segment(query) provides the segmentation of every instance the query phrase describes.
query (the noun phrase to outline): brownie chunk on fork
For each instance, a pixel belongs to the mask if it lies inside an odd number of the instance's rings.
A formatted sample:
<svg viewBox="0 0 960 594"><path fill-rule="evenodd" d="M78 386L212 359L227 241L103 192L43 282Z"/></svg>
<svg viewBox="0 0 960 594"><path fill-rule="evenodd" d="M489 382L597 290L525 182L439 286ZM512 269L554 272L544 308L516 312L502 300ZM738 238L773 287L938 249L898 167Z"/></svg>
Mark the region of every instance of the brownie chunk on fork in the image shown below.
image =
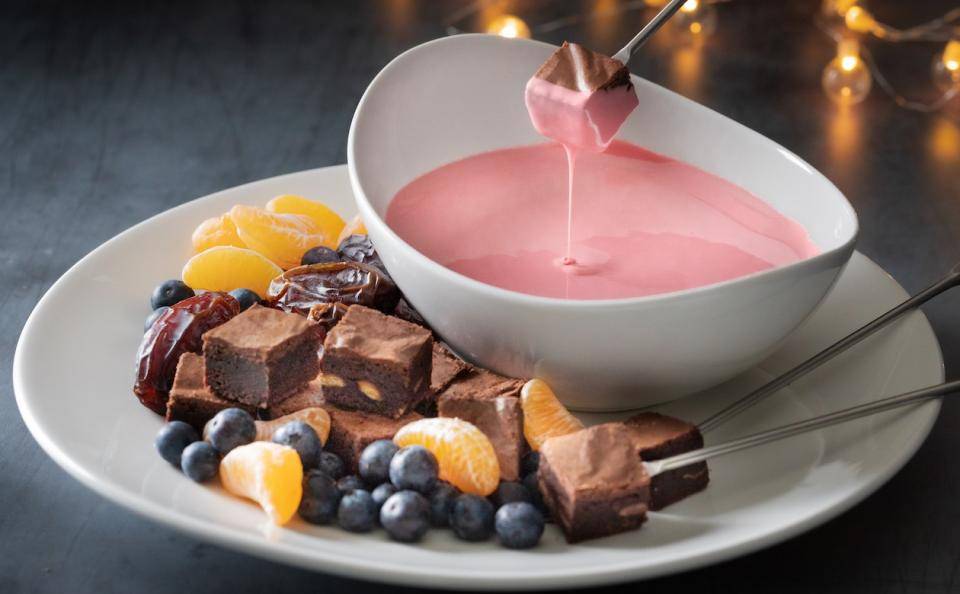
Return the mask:
<svg viewBox="0 0 960 594"><path fill-rule="evenodd" d="M642 460L651 461L669 457L702 448L704 443L702 435L696 426L680 419L652 412L643 412L627 419L625 424L632 434ZM651 495L650 510L659 510L706 488L709 481L709 472L707 463L703 461L655 475L651 481Z"/></svg>
<svg viewBox="0 0 960 594"><path fill-rule="evenodd" d="M622 423L605 423L570 434L549 439L542 446L538 482L545 502L562 529L568 541L572 543L619 533L637 528L645 521L650 495L650 478L645 469L629 431Z"/></svg>
<svg viewBox="0 0 960 594"><path fill-rule="evenodd" d="M360 305L352 305L338 324L328 333L324 343L324 356L322 362L324 400L329 404L343 408L369 412L396 419L413 409L420 401L429 396L432 367L433 339L430 331L417 325Z"/></svg>
<svg viewBox="0 0 960 594"><path fill-rule="evenodd" d="M319 370L320 333L316 324L299 315L254 305L226 323L207 332L203 337L206 383L214 393L221 397L241 403L264 408L279 402L295 393L316 377Z"/></svg>

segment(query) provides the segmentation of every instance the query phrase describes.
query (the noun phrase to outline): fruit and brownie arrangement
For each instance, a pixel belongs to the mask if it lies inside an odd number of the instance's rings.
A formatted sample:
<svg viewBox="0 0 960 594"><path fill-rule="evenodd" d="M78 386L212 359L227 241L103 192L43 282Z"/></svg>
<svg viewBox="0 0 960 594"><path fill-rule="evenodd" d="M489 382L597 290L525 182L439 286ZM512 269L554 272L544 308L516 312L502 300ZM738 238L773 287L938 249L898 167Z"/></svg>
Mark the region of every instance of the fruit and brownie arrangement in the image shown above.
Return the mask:
<svg viewBox="0 0 960 594"><path fill-rule="evenodd" d="M529 548L538 544L547 521L555 521L571 543L638 528L649 510L658 510L706 487L709 477L705 462L648 477L641 461L663 458L702 447L702 436L693 424L648 411L626 420L587 428L563 406L544 380L505 377L462 361L437 337L392 281L358 218L348 224L323 203L283 194L261 208L238 205L225 214L202 222L191 237L196 254L185 264L181 278L157 286L138 354L134 392L143 405L166 418L154 442L161 456L197 483L218 479L227 492L256 501L275 524L285 524L296 515L313 524L336 524L352 533L381 529L401 543L419 541L431 527L449 527L460 540L483 541L495 536L506 548Z"/></svg>

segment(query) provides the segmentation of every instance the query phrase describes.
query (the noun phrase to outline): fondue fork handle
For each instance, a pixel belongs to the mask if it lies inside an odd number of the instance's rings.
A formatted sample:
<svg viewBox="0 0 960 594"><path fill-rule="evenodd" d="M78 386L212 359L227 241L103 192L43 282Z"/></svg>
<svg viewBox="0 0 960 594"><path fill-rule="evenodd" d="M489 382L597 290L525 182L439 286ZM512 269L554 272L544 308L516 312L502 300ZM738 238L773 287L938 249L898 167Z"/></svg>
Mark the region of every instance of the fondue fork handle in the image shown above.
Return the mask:
<svg viewBox="0 0 960 594"><path fill-rule="evenodd" d="M645 462L645 467L651 476L718 456L765 444L789 437L893 409L924 400L942 396L960 391L960 379L858 405L802 421L797 422L711 446L655 461Z"/></svg>
<svg viewBox="0 0 960 594"><path fill-rule="evenodd" d="M638 49L684 4L686 0L670 0L670 2L632 39L619 51L612 57L626 64Z"/></svg>
<svg viewBox="0 0 960 594"><path fill-rule="evenodd" d="M893 308L867 324L780 376L760 387L699 423L698 427L704 434L714 429L748 408L768 397L867 337L936 296L960 284L960 264L957 264L948 274L936 283Z"/></svg>

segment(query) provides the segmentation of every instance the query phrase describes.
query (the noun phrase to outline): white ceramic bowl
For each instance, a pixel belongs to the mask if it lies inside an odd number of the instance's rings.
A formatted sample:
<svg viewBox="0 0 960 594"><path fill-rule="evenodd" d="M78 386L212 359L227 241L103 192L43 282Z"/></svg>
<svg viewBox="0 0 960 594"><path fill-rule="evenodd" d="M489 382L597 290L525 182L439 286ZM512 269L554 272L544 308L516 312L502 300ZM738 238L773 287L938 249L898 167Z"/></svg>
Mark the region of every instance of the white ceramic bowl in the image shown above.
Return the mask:
<svg viewBox="0 0 960 594"><path fill-rule="evenodd" d="M804 261L714 285L642 298L595 301L572 301L525 295L484 284L445 268L415 250L388 227L383 218L390 200L402 186L436 167L479 152L542 141L531 125L522 99L526 80L556 47L539 42L482 35L461 35L436 40L409 50L389 63L370 84L356 110L348 141L348 166L359 210L389 272L411 302L443 338L465 357L506 375L546 378L567 405L582 410L612 410L642 407L699 391L738 375L768 356L814 309L828 291L852 253L859 228L855 212L837 188L800 158L768 139L719 114L645 80L633 77L640 103L617 137L692 164L741 185L804 226L822 254Z"/></svg>

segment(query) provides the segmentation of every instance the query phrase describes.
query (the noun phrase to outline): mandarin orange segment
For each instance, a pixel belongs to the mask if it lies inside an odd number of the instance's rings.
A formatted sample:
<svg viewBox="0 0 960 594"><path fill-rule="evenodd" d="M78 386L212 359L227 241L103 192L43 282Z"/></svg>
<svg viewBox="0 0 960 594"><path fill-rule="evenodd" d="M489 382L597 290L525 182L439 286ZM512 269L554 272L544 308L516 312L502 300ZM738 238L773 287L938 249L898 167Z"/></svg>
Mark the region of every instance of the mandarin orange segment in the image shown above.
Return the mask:
<svg viewBox="0 0 960 594"><path fill-rule="evenodd" d="M337 241L335 248L340 245L344 239L352 235L367 235L367 230L362 220L359 215L356 215L341 231L336 241Z"/></svg>
<svg viewBox="0 0 960 594"><path fill-rule="evenodd" d="M324 238L323 245L332 249L336 249L338 245L337 240L346 223L337 213L322 203L295 195L279 195L266 204L266 209L271 212L283 214L297 214L309 217L315 224Z"/></svg>
<svg viewBox="0 0 960 594"><path fill-rule="evenodd" d="M500 469L495 450L487 436L471 423L455 418L441 418L437 417L418 420L404 426L395 434L394 441L398 446L420 445L431 451L439 462L439 477L466 493L484 496L491 494L499 485Z"/></svg>
<svg viewBox="0 0 960 594"><path fill-rule="evenodd" d="M322 443L326 444L330 432L331 420L326 410L318 407L310 407L267 421L256 420L256 441L270 441L274 432L282 426L289 422L299 420L305 422L315 430Z"/></svg>
<svg viewBox="0 0 960 594"><path fill-rule="evenodd" d="M247 247L238 235L236 227L229 215L225 214L218 217L214 217L204 220L195 230L192 235L192 244L197 253L216 246L228 245L243 248Z"/></svg>
<svg viewBox="0 0 960 594"><path fill-rule="evenodd" d="M536 379L531 379L523 387L521 391L521 403L524 419L524 433L528 443L533 450L539 451L544 442L549 438L576 432L584 428L583 424L567 410L544 380Z"/></svg>
<svg viewBox="0 0 960 594"><path fill-rule="evenodd" d="M236 226L239 237L248 247L260 253L283 268L288 269L299 266L302 255L311 248L324 244L324 236L319 228L310 217L298 214L279 214L251 206L237 205L230 210L230 216Z"/></svg>
<svg viewBox="0 0 960 594"><path fill-rule="evenodd" d="M281 525L290 520L299 506L302 495L303 467L299 456L293 448L271 442L257 441L234 448L221 461L219 473L222 484L228 492L257 502L275 524Z"/></svg>
<svg viewBox="0 0 960 594"><path fill-rule="evenodd" d="M213 291L229 291L239 288L249 289L261 296L265 296L271 280L283 273L281 268L259 253L249 249L230 246L217 246L208 249L192 257L183 268L182 281L192 288Z"/></svg>

